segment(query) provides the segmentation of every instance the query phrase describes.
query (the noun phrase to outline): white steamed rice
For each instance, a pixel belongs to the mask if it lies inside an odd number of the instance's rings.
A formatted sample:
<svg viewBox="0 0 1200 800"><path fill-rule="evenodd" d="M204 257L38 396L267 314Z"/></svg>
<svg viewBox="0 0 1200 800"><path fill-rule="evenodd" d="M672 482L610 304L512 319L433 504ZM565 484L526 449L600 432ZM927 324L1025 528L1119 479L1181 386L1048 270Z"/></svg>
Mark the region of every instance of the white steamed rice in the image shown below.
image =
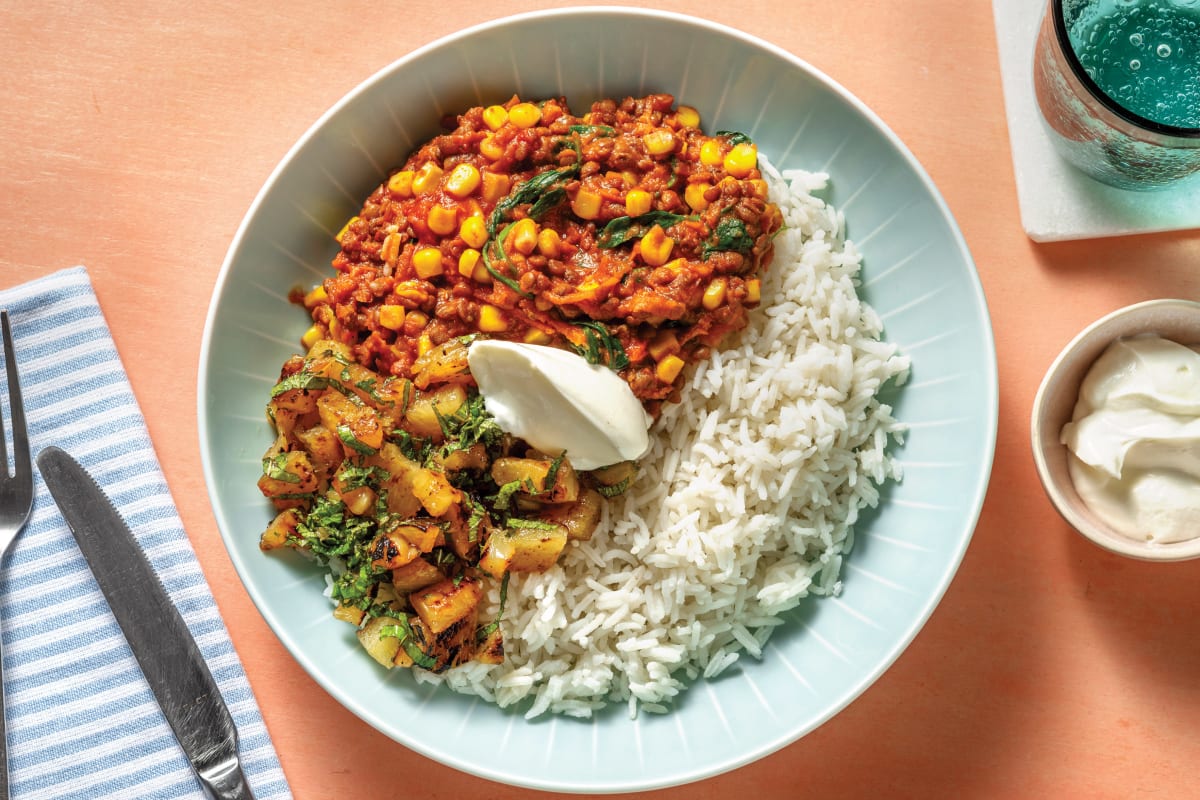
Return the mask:
<svg viewBox="0 0 1200 800"><path fill-rule="evenodd" d="M878 502L878 484L901 476L886 448L904 429L874 397L886 380L906 378L909 360L881 339L882 322L855 292L861 258L851 242L842 240L842 216L812 193L824 187L828 176L797 171L780 174L759 156L786 224L762 287L764 302L738 337L695 368L679 404L667 405L652 431L652 446L630 491L608 503L599 529L588 542L572 543L551 571L512 576L502 625L507 657L502 665L470 663L440 675L414 670L419 681L439 682L504 706L531 700L526 717L552 712L582 717L611 702L627 702L631 714L663 711L689 681L718 675L745 653L757 658L781 616L808 595L837 595L843 554L851 547L858 510ZM497 614L500 589L493 587L481 619Z"/></svg>

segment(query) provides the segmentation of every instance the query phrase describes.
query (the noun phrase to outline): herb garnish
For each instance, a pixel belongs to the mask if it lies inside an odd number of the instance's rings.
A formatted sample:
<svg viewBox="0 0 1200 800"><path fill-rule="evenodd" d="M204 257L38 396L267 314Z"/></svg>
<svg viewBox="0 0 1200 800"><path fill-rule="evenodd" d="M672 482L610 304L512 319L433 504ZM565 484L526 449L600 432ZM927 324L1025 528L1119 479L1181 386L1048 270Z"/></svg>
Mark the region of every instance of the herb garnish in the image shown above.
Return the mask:
<svg viewBox="0 0 1200 800"><path fill-rule="evenodd" d="M346 460L337 474L340 481L348 489L370 486L375 487L389 479L390 474L381 467L356 465Z"/></svg>
<svg viewBox="0 0 1200 800"><path fill-rule="evenodd" d="M339 424L336 429L336 433L341 441L357 453L370 456L375 454L377 450L361 441L354 433L348 425L344 424Z"/></svg>
<svg viewBox="0 0 1200 800"><path fill-rule="evenodd" d="M524 487L523 481L519 480L515 480L507 483L500 487L493 504L496 509L507 511L511 501L512 496Z"/></svg>
<svg viewBox="0 0 1200 800"><path fill-rule="evenodd" d="M499 605L496 619L477 630L477 641L483 641L495 631L499 628L500 621L503 616L507 595L510 573L506 572L501 579Z"/></svg>
<svg viewBox="0 0 1200 800"><path fill-rule="evenodd" d="M301 477L287 470L286 468L288 460L287 453L280 453L272 457L264 457L262 460L263 474L268 478L286 483L301 484Z"/></svg>
<svg viewBox="0 0 1200 800"><path fill-rule="evenodd" d="M631 478L626 478L616 484L608 486L603 485L595 487L599 494L607 498L611 498L619 495L625 492L631 482Z"/></svg>
<svg viewBox="0 0 1200 800"><path fill-rule="evenodd" d="M473 393L468 396L467 402L463 404L451 415L445 416L438 412L435 405L435 414L446 442L441 451L444 456L456 451L466 450L479 443L489 446L493 445L503 436L503 432L492 415L487 412L483 396L478 393Z"/></svg>
<svg viewBox="0 0 1200 800"><path fill-rule="evenodd" d="M560 527L552 523L541 520L513 517L507 521L507 526L511 528L522 529L548 530L552 531Z"/></svg>
<svg viewBox="0 0 1200 800"><path fill-rule="evenodd" d="M398 617L398 625L385 625L380 628L380 635L399 639L401 646L416 665L428 670L434 670L437 665L436 659L424 652L415 640L415 636L407 617Z"/></svg>
<svg viewBox="0 0 1200 800"><path fill-rule="evenodd" d="M285 392L297 389L306 390L321 390L329 387L331 381L324 377L305 370L293 374L282 380L272 388L270 396L274 398Z"/></svg>

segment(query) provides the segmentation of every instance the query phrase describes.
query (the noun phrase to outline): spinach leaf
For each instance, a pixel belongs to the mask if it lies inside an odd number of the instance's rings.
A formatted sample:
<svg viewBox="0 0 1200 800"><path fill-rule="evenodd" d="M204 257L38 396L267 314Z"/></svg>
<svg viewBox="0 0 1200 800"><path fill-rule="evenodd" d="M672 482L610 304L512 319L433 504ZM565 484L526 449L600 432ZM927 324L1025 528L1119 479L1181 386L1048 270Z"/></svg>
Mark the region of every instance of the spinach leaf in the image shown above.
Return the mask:
<svg viewBox="0 0 1200 800"><path fill-rule="evenodd" d="M605 366L617 371L629 366L630 362L619 339L612 335L603 324L597 321L585 321L573 323L585 331L585 343L581 346L568 342L572 349L590 363Z"/></svg>
<svg viewBox="0 0 1200 800"><path fill-rule="evenodd" d="M611 249L635 239L641 238L654 225L659 223L664 229L689 218L685 216L659 210L653 210L632 218L628 216L615 218L606 224L596 239L597 246L603 249Z"/></svg>
<svg viewBox="0 0 1200 800"><path fill-rule="evenodd" d="M579 124L570 126L569 130L582 136L593 134L597 136L605 136L607 137L615 135L615 129L609 126L603 125L596 125Z"/></svg>
<svg viewBox="0 0 1200 800"><path fill-rule="evenodd" d="M548 211L561 204L566 197L566 192L564 188L560 187L554 187L541 196L531 207L528 216L535 220L541 219Z"/></svg>
<svg viewBox="0 0 1200 800"><path fill-rule="evenodd" d="M494 249L498 261L507 261L507 257L504 252L502 243L514 223L510 223L502 229L497 237L485 243L482 252L482 262L486 270L493 278L508 287L521 296L527 298L532 298L532 295L522 290L517 282L512 278L500 272L493 264L492 254Z"/></svg>
<svg viewBox="0 0 1200 800"><path fill-rule="evenodd" d="M539 173L531 177L496 205L488 221L487 228L489 236L494 239L502 224L510 213L519 206L525 204L536 204L543 195L574 177L580 170L579 162L567 166Z"/></svg>
<svg viewBox="0 0 1200 800"><path fill-rule="evenodd" d="M731 216L724 216L718 223L714 231L712 239L703 243L701 250L701 260L707 260L712 253L718 251L731 251L745 254L753 248L754 238L747 229L745 224L741 219Z"/></svg>
<svg viewBox="0 0 1200 800"><path fill-rule="evenodd" d="M741 132L735 131L724 130L716 132L716 136L722 136L727 138L731 145L743 144L744 143L749 144L753 143L749 136Z"/></svg>

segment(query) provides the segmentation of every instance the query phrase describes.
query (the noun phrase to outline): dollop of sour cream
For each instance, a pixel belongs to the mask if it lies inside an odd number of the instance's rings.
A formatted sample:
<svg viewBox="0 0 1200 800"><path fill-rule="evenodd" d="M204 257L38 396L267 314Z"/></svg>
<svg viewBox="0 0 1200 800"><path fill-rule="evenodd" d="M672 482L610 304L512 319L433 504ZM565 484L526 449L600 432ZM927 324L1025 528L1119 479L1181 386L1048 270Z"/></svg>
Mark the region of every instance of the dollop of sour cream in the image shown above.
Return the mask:
<svg viewBox="0 0 1200 800"><path fill-rule="evenodd" d="M1060 438L1075 457L1069 459L1070 474L1078 494L1087 506L1117 531L1130 538L1161 543L1179 542L1200 537L1200 354L1197 350L1156 336L1141 336L1115 341L1092 366L1083 381L1071 423L1065 425Z"/></svg>
<svg viewBox="0 0 1200 800"><path fill-rule="evenodd" d="M468 352L468 364L488 411L504 431L520 438L538 450L554 456L564 452L575 469L590 470L641 457L649 448L648 429L651 419L627 383L610 369L591 364L578 355L557 348L496 340L473 341Z"/></svg>

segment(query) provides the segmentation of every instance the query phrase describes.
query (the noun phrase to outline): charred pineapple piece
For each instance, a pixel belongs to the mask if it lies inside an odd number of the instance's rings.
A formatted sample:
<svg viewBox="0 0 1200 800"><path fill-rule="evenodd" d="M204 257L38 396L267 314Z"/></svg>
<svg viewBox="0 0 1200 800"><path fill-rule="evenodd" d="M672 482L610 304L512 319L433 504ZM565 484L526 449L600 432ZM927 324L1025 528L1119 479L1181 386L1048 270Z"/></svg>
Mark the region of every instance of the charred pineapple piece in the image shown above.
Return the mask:
<svg viewBox="0 0 1200 800"><path fill-rule="evenodd" d="M521 485L518 494L541 502L558 503L574 502L578 498L579 488L578 476L567 459L557 459L504 457L494 460L490 474L497 485L502 486L515 482Z"/></svg>
<svg viewBox="0 0 1200 800"><path fill-rule="evenodd" d="M546 505L538 516L539 520L560 525L567 530L568 539L584 541L589 540L599 524L604 501L602 495L594 489L584 489L574 504Z"/></svg>

